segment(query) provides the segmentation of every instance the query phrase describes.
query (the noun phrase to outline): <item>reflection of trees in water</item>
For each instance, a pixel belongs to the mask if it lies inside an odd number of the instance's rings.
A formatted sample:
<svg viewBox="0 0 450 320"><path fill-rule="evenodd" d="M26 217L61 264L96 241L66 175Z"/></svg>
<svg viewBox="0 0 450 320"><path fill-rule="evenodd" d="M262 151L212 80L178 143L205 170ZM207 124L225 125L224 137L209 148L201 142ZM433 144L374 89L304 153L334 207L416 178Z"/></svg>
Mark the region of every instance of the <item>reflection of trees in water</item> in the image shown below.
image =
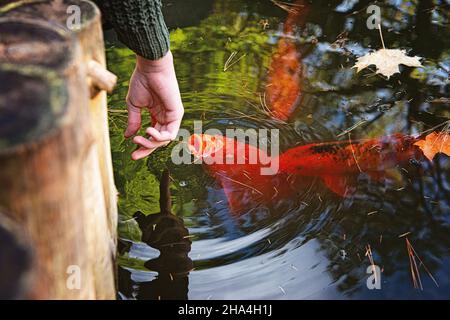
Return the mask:
<svg viewBox="0 0 450 320"><path fill-rule="evenodd" d="M387 80L367 70L357 75L351 69L356 57L365 53L364 48L381 48L378 31L366 29L367 14L364 9L373 1L360 1L338 13L333 9L343 1L318 1L312 3L306 27L298 31L299 46L303 54L302 62L304 66L302 102L290 125L295 128L305 141L312 142L335 139L336 135L362 120L366 121L352 132L352 138L378 136L398 131L408 134L416 134L448 119L449 109L439 98L448 96L448 89L445 85L448 67L449 47L448 31L443 25L444 15L441 5L433 8L433 2L429 0L414 2L404 1L398 6L382 2L383 32L386 45L391 48L411 48L410 54L426 57L424 69L404 68L403 72ZM366 267L370 264L364 255L366 245L371 245L375 262L384 268L383 276L394 279L394 285L410 290L409 260L404 239L397 237L406 232L412 232L407 237L432 273L442 270L442 260L450 256L448 212L449 204L449 157L441 156L431 165L424 161L417 167L413 163L395 172L396 178L389 178L385 189L379 184L368 184L361 175L358 195L350 199L340 199L317 182L310 190L299 190L299 199L292 199L286 224L271 236L272 245L269 250L279 248L299 235L305 236L305 241L315 238L320 240L330 261L329 271L342 291L349 294L365 287ZM267 10L266 6L258 6L259 1L239 1L215 0L211 14L198 25L174 31L172 42L187 113L185 125L190 127L193 119L205 119L209 126L228 126L228 122L217 119L222 112L222 118L228 118L231 109L239 110L262 118L266 116L247 104L259 104L258 92L263 92L279 21L283 21L285 13L279 10L280 19L273 16L277 9ZM196 165L195 169L175 168L177 178L190 184L184 189L176 186L178 203L185 204L186 199L197 198L206 207L206 194L201 167ZM226 72L222 72L225 62L233 51L247 55ZM271 29L264 31L258 21L264 18L270 18ZM436 279L448 291L449 279ZM164 259L155 265L166 265ZM235 119L232 126L240 126ZM429 277L423 272L423 281ZM213 230L208 236L221 231ZM342 259L342 249L347 253ZM160 161L155 167L164 166ZM149 288L159 285L152 283Z"/></svg>
<svg viewBox="0 0 450 320"><path fill-rule="evenodd" d="M137 212L134 216L142 233L142 242L160 251L160 255L156 258L147 261L144 265L147 269L157 272L157 276L153 281L136 283L138 288L137 293L137 299L165 300L180 299L187 299L188 287L188 276L193 267L192 260L187 256L191 249L191 243L188 230L184 227L184 223L182 219L172 214L171 209L171 203L169 187L169 174L167 170L163 174L161 179L160 194L160 212L156 214L145 215L141 212ZM123 294L130 296L133 291L131 277L131 273L121 267L119 277L123 278L120 280L121 287L120 289Z"/></svg>
<svg viewBox="0 0 450 320"><path fill-rule="evenodd" d="M324 3L317 1L313 5L317 14L310 16L308 29L319 35L319 43L331 44L345 29L347 39L342 51L335 52L331 46L317 46L306 44L303 48L307 67L306 90L303 101L296 118L300 123L309 121L313 127L319 125L306 119L309 110L317 122L328 121L337 132L324 135L329 137L341 132L361 119L367 119L366 123L354 131L354 136L380 135L400 131L409 134L428 129L448 119L448 108L437 115L423 111L426 104L430 108L443 106L437 99L449 94L440 82L433 86L424 72L432 72L439 67L439 62L430 59L440 59L448 55L448 44L443 43L443 37L429 36L430 32L437 36L446 32L442 27L431 23L431 1L420 1L418 6L401 6L408 23L398 23L403 17L394 16L397 10L388 4L384 6L383 15L393 30L385 31L385 41L391 47L413 48L412 54L427 57L426 65L430 69L423 71L406 70L389 81L377 76L371 76L367 73L355 76L353 72L341 71L341 65L352 65L354 56L345 53L351 52L350 43L356 41L364 47L370 44L377 48L379 41L377 32L366 30L366 14L351 15L356 9L365 11L368 1L359 1L349 12L343 13L332 12ZM384 270L383 276L391 276L397 272L404 276L404 282L395 284L409 289L409 260L404 239L397 236L411 231L408 237L431 272L435 272L442 268L437 257L448 257L449 229L446 219L448 208L449 189L443 182L448 181L448 158L443 156L431 166L425 162L420 163L427 169L415 168L413 164L399 170L404 175L400 180L406 184L398 192L391 186L384 191L379 185L366 185L362 181L359 200L324 199L324 203L300 210L299 215L303 215L298 224L307 228L301 231L297 228L283 228L284 239L288 231L294 236L300 232L308 238L320 238L330 259L329 271L336 280L340 280L339 288L348 293L358 290L361 280L366 278L366 268L369 263L365 255L366 245L371 245L375 260ZM313 219L320 221L320 228L310 227ZM303 195L304 200L313 199L315 195ZM434 105L427 100L429 96L434 96ZM422 267L422 279L428 278ZM353 28L348 23L349 19L354 19ZM343 259L341 250L345 250L347 256ZM447 287L449 279L442 279ZM344 100L346 106L339 105ZM366 214L377 211L371 215Z"/></svg>
<svg viewBox="0 0 450 320"><path fill-rule="evenodd" d="M425 93L422 87L427 84L427 73L433 74L439 66L433 59L443 59L448 52L443 37L437 36L447 32L443 26L431 23L432 14L444 16L439 7L434 8L429 1L419 1L418 5L404 2L399 6L382 4L385 43L390 47L413 48L411 53L427 57L427 71L414 70L411 78L410 69L388 81L378 76L373 76L366 72L358 76L349 68L363 49L370 46L377 48L381 46L377 30L368 30L366 26L367 15L364 11L369 1L358 1L345 12L336 12L328 1L314 1L306 28L298 32L301 50L305 57L303 105L297 110L298 120L314 124L309 115L321 122L330 122L331 128L339 132L351 126L363 118L368 121L354 132L367 137L367 132L375 134L386 130L377 125L379 119L392 116L387 112L403 101L409 110L401 113L402 121L396 120L404 127L394 126L391 130L410 129L411 121L423 121L429 126L442 120L437 117L429 117L421 108L429 95L435 97L432 108L441 107L437 98L446 96L442 89L445 79L441 79L441 85L429 85ZM201 118L203 111L207 113L206 120L226 116L233 109L245 110L253 114L257 111L250 107L249 102L258 106L260 102L258 92L264 92L264 82L269 64L274 41L268 37L277 29L278 22L285 18L271 18L271 30L265 32L257 22L273 14L274 10L269 11L257 1L252 5L244 1L219 1L214 2L212 14L198 25L175 31L172 40L173 50L179 57L177 67L185 100L186 108L190 118ZM246 55L229 71L223 73L223 66L233 50ZM330 47L343 32L346 37L334 48ZM318 45L312 40L316 37L320 40ZM333 5L339 5L342 1L334 1ZM422 129L422 123L413 127ZM430 42L434 45L423 45Z"/></svg>
<svg viewBox="0 0 450 320"><path fill-rule="evenodd" d="M164 300L173 299L187 299L188 287L188 275L193 267L193 263L188 256L191 248L191 242L188 237L188 231L184 226L182 219L167 212L145 216L141 213L136 214L136 218L143 233L142 240L148 245L160 251L160 256L145 263L145 267L150 270L158 272L157 278L150 282L140 283L137 299L160 299Z"/></svg>
<svg viewBox="0 0 450 320"><path fill-rule="evenodd" d="M305 87L302 104L297 113L300 132L320 140L320 135L329 139L363 119L368 121L352 132L353 137L377 136L402 130L405 134L416 133L445 121L448 109L438 115L423 112L424 105L430 105L427 100L430 95L436 99L447 94L441 83L431 84L426 73L439 68L438 62L430 59L439 59L448 55L448 45L444 44L443 38L429 37L428 32L438 35L446 31L442 27L431 23L430 1L420 1L416 8L413 4L400 6L402 13L399 17L397 9L390 5L384 5L383 13L384 21L394 29L385 28L385 40L389 47L413 48L411 53L426 57L429 68L424 71L409 69L389 80L365 73L355 76L354 71L342 70L342 66L353 65L352 43L356 42L363 48L371 45L376 48L380 46L378 32L367 30L365 9L369 2L361 1L344 13L334 12L327 2L315 1L308 20L309 24L300 36L307 39L309 32L318 36L321 47L306 43L302 45L307 73L304 79ZM361 280L366 278L366 268L369 263L365 255L366 245L370 245L374 253L374 259L384 270L383 276L391 276L398 271L404 278L404 287L409 290L409 260L404 239L397 237L406 232L412 232L408 237L432 273L442 268L437 257L448 257L449 229L445 220L448 209L448 187L443 182L448 181L448 158L442 157L431 166L425 162L420 164L428 168L422 169L410 165L397 171L403 175L399 180L406 184L396 188L392 185L384 191L379 184L371 185L361 182L359 197L347 200L325 195L321 189L323 201L298 210L295 226L287 226L281 229L279 236L286 241L302 233L309 239L316 238L321 240L330 260L329 270L335 279L341 281L338 287L348 294L358 290ZM301 196L304 202L317 202L317 187L312 193ZM346 41L335 49L330 45L345 31ZM326 132L320 123L325 121L330 123L333 132ZM220 62L212 68L211 72L217 72L224 60L216 59ZM263 76L255 77L257 89L261 86ZM319 129L320 134L310 135L311 127ZM320 227L311 226L316 218ZM307 119L308 114L312 114L316 121ZM343 259L341 250L345 250L347 256ZM433 39L433 45L423 45ZM243 64L253 63L245 58ZM422 272L422 278L427 278L426 272ZM401 18L406 18L407 23L402 22ZM284 241L278 241L279 248ZM359 10L361 14L351 14ZM366 214L377 211L371 215Z"/></svg>
<svg viewBox="0 0 450 320"><path fill-rule="evenodd" d="M444 121L448 116L437 110L440 115L429 115L424 111L424 107L441 108L442 104L436 99L446 96L445 81L447 76L433 79L435 84L431 84L430 78L440 67L439 62L431 59L444 59L448 54L448 40L441 36L433 40L433 45L423 45L437 36L430 36L428 32L434 35L442 35L449 32L442 26L431 23L432 5L427 1L419 1L417 8L413 3L399 5L401 10L385 3L382 10L385 41L388 47L399 48L412 48L412 53L428 58L425 62L426 69L408 69L388 81L379 76L375 76L366 71L355 77L354 72L342 67L352 65L354 57L351 52L355 51L360 55L364 53L360 50L370 45L375 48L381 47L377 30L371 31L365 27L367 15L364 10L355 15L351 13L366 7L357 5L346 13L316 11L309 21L320 28L320 33L325 35L319 38L320 43L325 45L325 49L317 47L311 50L310 57L305 63L307 70L311 72L306 79L306 91L303 104L299 111L306 110L316 116L319 121L328 121L333 129L338 133L363 119L369 120L354 132L365 137L367 133L376 135L391 130L407 130L407 133L425 129ZM343 31L347 41L338 49L329 49L326 44L332 43ZM405 110L391 119L393 110L402 103L406 106ZM382 127L378 126L380 118L388 118ZM427 100L431 95L434 101L430 106ZM314 2L314 6L320 7L323 2ZM341 116L347 112L346 118ZM441 12L436 8L435 13Z"/></svg>
<svg viewBox="0 0 450 320"><path fill-rule="evenodd" d="M365 245L371 245L375 260L384 270L383 276L391 276L397 272L403 275L402 282L396 281L393 285L410 289L409 260L404 239L397 236L411 231L408 237L418 253L432 273L442 269L441 259L449 256L450 231L448 221L449 196L448 175L450 164L447 157L442 156L431 165L422 161L419 167L411 165L397 171L403 174L403 184L398 192L392 185L384 193L379 185L373 186L361 184L360 197L341 201L328 199L328 204L304 209L313 212L309 218L318 219L324 224L318 229L307 229L306 237L320 239L330 259L329 271L339 283L339 288L347 293L357 291L361 286L365 287L366 267L370 264L365 256ZM309 54L314 57L306 62L311 72L305 80L311 93L304 93L304 99L297 119L307 121L305 111L311 112L318 122L328 121L337 134L362 119L370 120L352 133L354 137L372 135L377 136L393 130L409 134L428 129L448 119L448 107L434 114L435 108L445 107L436 100L449 94L444 85L445 79L432 86L427 74L419 74L439 69L439 61L448 55L448 37L441 35L449 33L442 26L431 23L432 1L419 1L417 7L410 3L407 13L397 16L398 10L389 5L383 5L383 22L392 26L393 30L385 31L385 42L391 47L413 48L411 53L427 58L425 71L414 71L406 70L389 81L376 76L366 78L364 73L358 76L341 70L341 65L352 65L351 61L342 54L351 50L344 50L337 54L332 53L329 47L311 49ZM350 10L344 14L317 10L318 14L309 18L310 23L318 24L324 37L318 41L332 43L345 29L347 39L344 49L354 40L366 47L368 43L378 48L377 32L368 31L365 25L367 1L360 1ZM316 9L321 6L326 7L323 1L315 1L313 5ZM395 113L385 111L398 109L400 104L406 107ZM448 276L443 282L448 292L449 282ZM350 15L356 10L362 10L362 14ZM422 266L422 279L428 278ZM406 16L408 23L401 22L402 16ZM433 96L434 104L428 101L429 96ZM341 250L345 250L346 256L343 260ZM348 19L355 19L353 24L348 24ZM432 112L425 112L425 107L430 108ZM344 100L345 106L338 105ZM308 226L306 221L301 223ZM377 211L371 215L366 214Z"/></svg>
<svg viewBox="0 0 450 320"><path fill-rule="evenodd" d="M408 168L409 174L405 174L406 182L405 189L398 191L391 189L382 194L379 189L374 192L363 190L364 198L353 201L350 206L337 215L342 217L337 226L332 225L328 226L330 234L323 239L324 248L332 258L329 268L331 274L337 279L344 279L339 287L345 291L356 289L355 279L366 279L365 269L369 264L365 252L365 246L370 245L374 254L375 263L384 269L382 277L392 276L397 272L403 276L403 282L395 282L391 289L396 286L400 288L411 289L409 270L410 266L404 238L399 238L400 235L410 232L408 237L421 258L432 273L443 268L442 259L450 254L448 244L450 240L448 219L449 197L450 190L438 182L442 179L448 179L448 159L441 158L438 163L446 166L443 172L438 164L434 169L429 168L424 172L420 173L412 168ZM421 265L421 274L427 289L436 289ZM348 259L343 260L337 256L338 250L346 250ZM441 285L448 290L449 280L448 276L443 279L436 279L442 281ZM368 217L368 212L376 212ZM408 296L407 290L404 296Z"/></svg>

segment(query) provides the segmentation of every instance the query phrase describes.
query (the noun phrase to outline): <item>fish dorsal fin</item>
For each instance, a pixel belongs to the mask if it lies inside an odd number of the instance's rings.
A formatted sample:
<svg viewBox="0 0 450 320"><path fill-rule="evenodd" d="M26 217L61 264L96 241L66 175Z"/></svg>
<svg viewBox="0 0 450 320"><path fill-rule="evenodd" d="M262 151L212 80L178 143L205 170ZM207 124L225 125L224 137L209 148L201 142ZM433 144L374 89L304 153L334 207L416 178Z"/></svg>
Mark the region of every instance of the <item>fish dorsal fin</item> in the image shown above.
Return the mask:
<svg viewBox="0 0 450 320"><path fill-rule="evenodd" d="M321 177L326 186L332 191L342 197L347 197L352 195L356 190L356 177L352 176L329 175Z"/></svg>

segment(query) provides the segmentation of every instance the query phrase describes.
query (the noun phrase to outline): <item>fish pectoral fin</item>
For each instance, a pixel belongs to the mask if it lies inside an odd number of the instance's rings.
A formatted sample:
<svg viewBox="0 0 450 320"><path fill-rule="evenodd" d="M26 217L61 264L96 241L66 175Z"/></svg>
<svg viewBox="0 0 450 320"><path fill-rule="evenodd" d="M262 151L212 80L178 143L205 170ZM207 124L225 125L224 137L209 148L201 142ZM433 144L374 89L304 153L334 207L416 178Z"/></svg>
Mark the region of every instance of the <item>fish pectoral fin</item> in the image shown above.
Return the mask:
<svg viewBox="0 0 450 320"><path fill-rule="evenodd" d="M356 177L352 176L326 175L328 176L322 176L322 179L326 186L332 191L342 197L347 197L351 195L356 192L356 181L357 181Z"/></svg>
<svg viewBox="0 0 450 320"><path fill-rule="evenodd" d="M240 184L238 180L230 180L222 179L221 184L227 200L229 208L231 213L235 215L239 215L249 210L257 203L259 198L261 198L260 194L256 193L250 188Z"/></svg>

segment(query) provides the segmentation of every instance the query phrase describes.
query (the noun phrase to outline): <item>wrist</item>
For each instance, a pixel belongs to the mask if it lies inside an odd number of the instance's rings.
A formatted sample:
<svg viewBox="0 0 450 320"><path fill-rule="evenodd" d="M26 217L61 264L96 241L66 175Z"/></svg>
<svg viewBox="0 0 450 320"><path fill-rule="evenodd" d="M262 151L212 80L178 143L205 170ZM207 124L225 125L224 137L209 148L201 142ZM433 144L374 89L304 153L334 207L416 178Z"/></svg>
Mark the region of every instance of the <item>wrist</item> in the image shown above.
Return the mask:
<svg viewBox="0 0 450 320"><path fill-rule="evenodd" d="M173 66L173 59L171 51L169 50L166 55L161 58L157 60L150 60L138 55L137 56L136 65L136 69L141 73L155 73L163 71Z"/></svg>

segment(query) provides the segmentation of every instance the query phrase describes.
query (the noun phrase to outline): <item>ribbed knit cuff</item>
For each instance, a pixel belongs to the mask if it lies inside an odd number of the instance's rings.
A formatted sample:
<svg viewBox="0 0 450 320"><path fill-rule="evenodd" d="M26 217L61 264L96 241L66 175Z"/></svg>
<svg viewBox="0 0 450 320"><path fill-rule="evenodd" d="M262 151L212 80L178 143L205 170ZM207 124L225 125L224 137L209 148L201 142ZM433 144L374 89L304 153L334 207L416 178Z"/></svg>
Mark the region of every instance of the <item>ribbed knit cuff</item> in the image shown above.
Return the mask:
<svg viewBox="0 0 450 320"><path fill-rule="evenodd" d="M157 60L165 56L170 47L169 32L165 23L163 15L160 9L158 7L156 16L152 20L154 21L142 21L133 26L131 32L122 32L118 33L119 39L138 55L150 60Z"/></svg>
<svg viewBox="0 0 450 320"><path fill-rule="evenodd" d="M138 55L150 60L157 60L165 56L170 47L169 34L161 9L161 0L97 0L101 6L108 21L114 28L117 33L120 40Z"/></svg>

